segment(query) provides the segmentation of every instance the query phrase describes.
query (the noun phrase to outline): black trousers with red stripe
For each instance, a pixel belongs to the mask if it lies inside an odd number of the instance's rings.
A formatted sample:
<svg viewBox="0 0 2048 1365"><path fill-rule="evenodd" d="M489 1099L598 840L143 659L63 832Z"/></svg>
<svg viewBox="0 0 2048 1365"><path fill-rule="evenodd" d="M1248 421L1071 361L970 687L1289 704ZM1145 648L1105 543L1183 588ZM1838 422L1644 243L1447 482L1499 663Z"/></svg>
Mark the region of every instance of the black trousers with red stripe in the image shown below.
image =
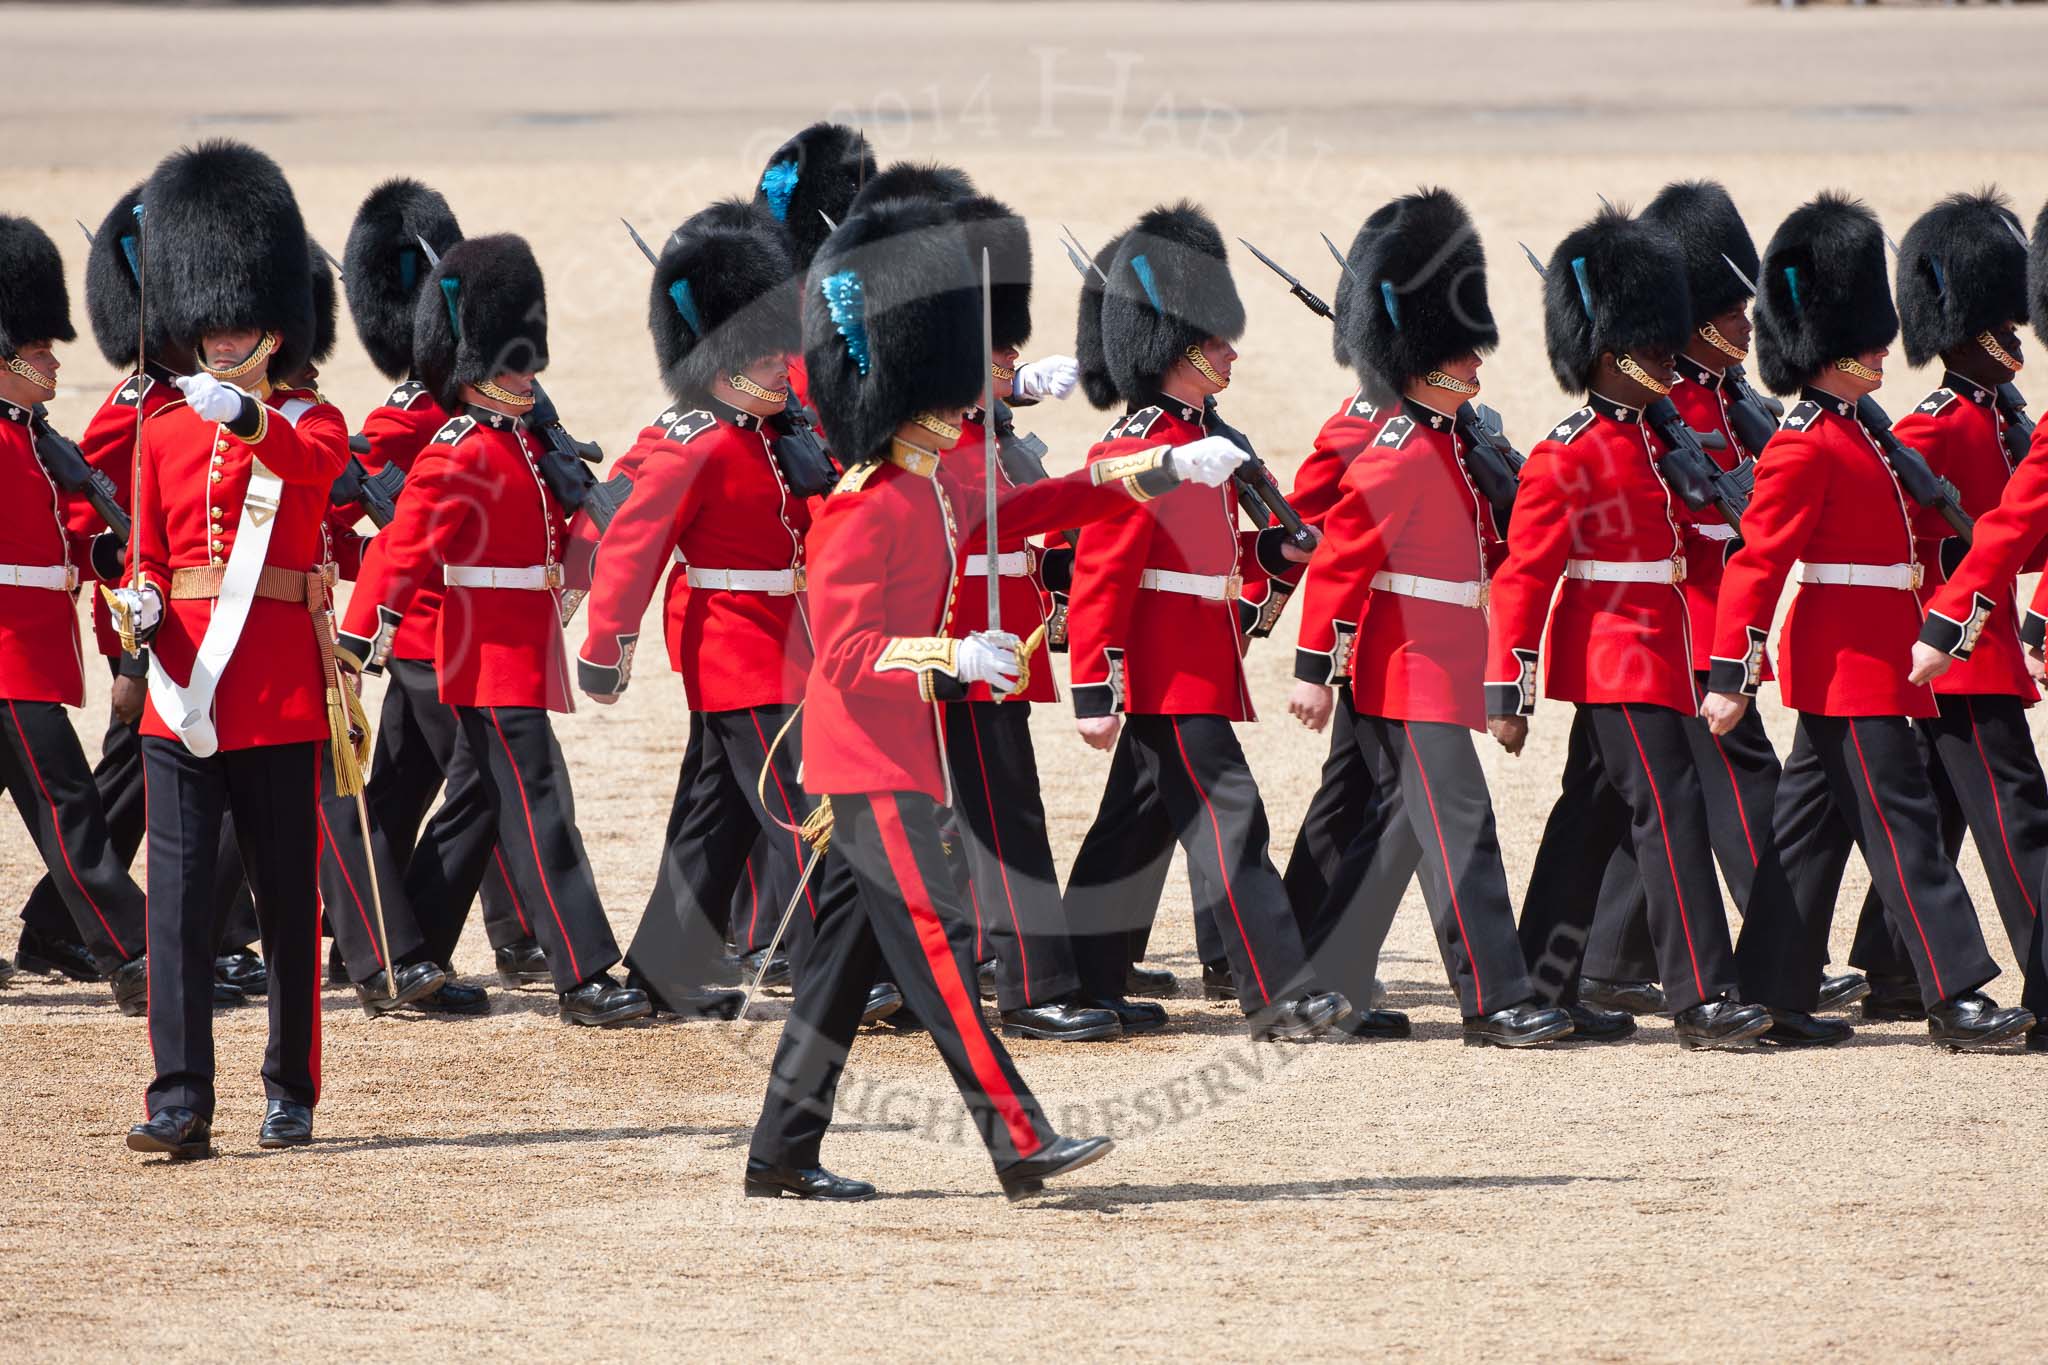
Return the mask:
<svg viewBox="0 0 2048 1365"><path fill-rule="evenodd" d="M513 885L530 889L531 925L546 955L556 990L567 991L616 965L620 955L602 905L575 818L569 772L546 711L537 707L453 707L468 759L451 764L451 784L442 808L415 850L405 873L405 890L413 905L470 904L495 856L502 856ZM436 961L445 961L454 940L432 941L427 946Z"/></svg>
<svg viewBox="0 0 2048 1365"><path fill-rule="evenodd" d="M1118 757L1125 759L1128 789L1120 790L1113 761L1111 786L1070 872L1065 901L1084 991L1093 996L1120 995L1131 956L1133 931L1148 931L1159 906L1154 874L1178 842L1187 857L1196 911L1211 916L1223 939L1241 1004L1248 1014L1297 996L1311 985L1307 958L1284 884L1269 858L1270 829L1260 795L1230 722L1218 715L1127 715L1118 743Z"/></svg>
<svg viewBox="0 0 2048 1365"><path fill-rule="evenodd" d="M1852 846L1861 853L1889 920L1900 936L1924 1002L1930 1006L1980 987L1998 975L1981 935L1975 909L1942 839L1939 809L1919 740L1907 718L1891 716L1849 718L1802 713L1778 793L1775 842L1791 883L1796 916L1757 950L1758 957L1817 980L1826 960L1828 936L1844 869ZM1749 979L1753 923L1746 922L1743 936L1745 987Z"/></svg>
<svg viewBox="0 0 2048 1365"><path fill-rule="evenodd" d="M422 823L444 785L451 793L473 779L475 769L460 741L460 729L453 708L439 699L437 672L430 661L395 659L387 664L388 682L380 714L371 771L365 795L374 828L396 867L403 872L422 837ZM510 883L507 862L496 846L496 828L490 825L463 827L461 821L477 819L478 806L473 802L446 804L435 816L433 838L442 849L479 839L488 851L480 891L484 924L490 943L497 948L536 936L526 901ZM469 914L470 900L457 905L419 908L426 921L422 926L430 951L442 953L435 960L446 962Z"/></svg>
<svg viewBox="0 0 2048 1365"><path fill-rule="evenodd" d="M142 953L144 946L144 899L113 844L99 796L74 729L64 707L56 702L0 701L0 786L10 795L48 871L46 876L71 928L102 968L108 970Z"/></svg>
<svg viewBox="0 0 2048 1365"><path fill-rule="evenodd" d="M1531 1001L1536 994L1526 969L1498 841L1490 793L1469 730L1457 725L1356 715L1349 730L1375 786L1362 798L1370 827L1347 853L1306 938L1318 976L1357 1002L1368 998L1381 944L1409 876L1418 874L1446 968L1467 1019ZM1361 910L1356 901L1366 887L1379 902ZM1346 883L1352 869L1362 869L1361 886ZM1362 924L1345 923L1352 913L1362 914Z"/></svg>
<svg viewBox="0 0 2048 1365"><path fill-rule="evenodd" d="M637 977L670 1002L700 991L720 975L728 922L737 892L744 887L751 855L758 847L775 870L768 882L792 889L807 848L789 826L799 826L815 804L800 787L801 742L796 726L769 752L795 708L791 704L713 712L693 711L660 871L624 961ZM817 892L808 886L784 943L800 958L816 914ZM763 947L784 904L777 903L766 909Z"/></svg>
<svg viewBox="0 0 2048 1365"><path fill-rule="evenodd" d="M2008 695L1937 695L1938 717L1914 723L1929 758L1928 773L1939 810L1943 847L1952 861L1959 853L1966 831L1973 837L2011 946L2024 974L2023 1006L2048 1018L2048 960L2044 960L2043 927L2040 910L2048 885L2048 784L2034 749L2022 699ZM1877 976L1904 979L1913 973L1911 956L1874 890L1866 895L1850 959L1851 965Z"/></svg>
<svg viewBox="0 0 2048 1365"><path fill-rule="evenodd" d="M130 869L145 834L145 801L139 725L110 716L100 756L91 773L118 868ZM256 943L259 933L230 819L224 822L216 867L219 871L213 908L219 944L224 950ZM47 874L34 886L20 913L25 926L48 939L91 945L74 923L67 896L56 878ZM118 671L118 660L107 659L110 676Z"/></svg>
<svg viewBox="0 0 2048 1365"><path fill-rule="evenodd" d="M1782 882L1782 872L1771 855L1776 802L1782 766L1766 732L1757 707L1752 705L1730 735L1717 737L1701 718L1691 718L1686 728L1706 805L1708 830L1719 867L1738 912L1747 910L1761 866L1765 876ZM1659 970L1648 927L1647 904L1632 842L1624 839L1616 846L1601 887L1598 907L1582 970L1587 977L1623 981L1654 980ZM1768 894L1782 894L1785 888L1774 884ZM1701 672L1698 683L1704 691L1707 676Z"/></svg>
<svg viewBox="0 0 2048 1365"><path fill-rule="evenodd" d="M1068 997L1079 989L1080 981L1061 898L1029 726L1030 702L952 702L944 708L945 741L954 790L954 809L978 930L975 957L995 959L999 1010L1008 1011L1042 1005Z"/></svg>
<svg viewBox="0 0 2048 1365"><path fill-rule="evenodd" d="M148 1024L156 1074L146 1094L149 1113L180 1105L211 1119L215 1095L212 1000L215 946L211 906L220 824L231 811L257 914L268 973L269 1038L262 1070L266 1097L311 1105L318 1101L320 1080L319 905L315 870L319 766L330 762L322 743L306 742L226 750L199 759L176 740L145 736L141 742L148 795Z"/></svg>
<svg viewBox="0 0 2048 1365"><path fill-rule="evenodd" d="M794 873L773 857L768 834L760 834L746 860L743 877L734 893L729 910L727 940L737 953L750 953L766 949L772 939L777 922L795 889ZM670 839L680 826L680 800L672 807L669 825Z"/></svg>
<svg viewBox="0 0 2048 1365"><path fill-rule="evenodd" d="M369 830L364 829L364 815L369 809L367 789L361 808L354 798L338 795L332 763L326 763L321 774L319 881L326 925L335 940L351 981L363 985L394 961L414 961L425 957L425 939L410 898L405 894L402 859L371 818ZM381 898L383 928L391 937L385 944L378 928L378 905ZM461 915L459 907L455 912L458 932ZM371 882L373 858L375 883Z"/></svg>
<svg viewBox="0 0 2048 1365"><path fill-rule="evenodd" d="M776 1053L763 1110L752 1137L750 1156L777 1165L808 1167L820 1164L820 1146L832 1115L838 1085L872 984L879 974L898 983L908 1006L931 1032L979 1135L998 1170L1037 1152L1056 1135L1006 1050L984 1020L974 982L971 917L959 900L938 832L938 806L916 792L872 795L833 795L834 831L823 875L814 943L796 980L796 996Z"/></svg>
<svg viewBox="0 0 2048 1365"><path fill-rule="evenodd" d="M1524 899L1519 937L1540 997L1547 1003L1576 1003L1583 960L1611 850L1625 840L1633 845L1646 893L1650 930L1669 1007L1676 1012L1735 991L1738 975L1713 863L1706 809L1687 728L1691 717L1657 704L1578 704L1568 745L1560 795L1548 819Z"/></svg>

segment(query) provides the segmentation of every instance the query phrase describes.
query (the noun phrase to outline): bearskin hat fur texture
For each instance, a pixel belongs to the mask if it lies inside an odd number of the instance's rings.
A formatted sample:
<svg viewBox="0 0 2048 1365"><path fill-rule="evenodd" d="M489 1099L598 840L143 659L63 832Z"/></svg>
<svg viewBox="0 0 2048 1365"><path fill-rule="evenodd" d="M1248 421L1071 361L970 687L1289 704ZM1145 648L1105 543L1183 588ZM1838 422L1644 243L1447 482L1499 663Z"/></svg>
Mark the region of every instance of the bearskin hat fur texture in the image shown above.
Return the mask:
<svg viewBox="0 0 2048 1365"><path fill-rule="evenodd" d="M1999 332L2028 317L2027 248L2021 227L2007 200L1994 190L1952 195L1933 207L1911 225L1901 240L1897 262L1896 304L1906 357L1913 366L1924 366L1935 357L1968 344L1984 332Z"/></svg>
<svg viewBox="0 0 2048 1365"><path fill-rule="evenodd" d="M1222 234L1203 210L1186 201L1147 212L1119 240L1116 256L1104 272L1099 309L1102 364L1115 393L1127 402L1149 401L1161 378L1191 347L1218 336L1232 341L1242 335L1246 316L1231 274Z"/></svg>
<svg viewBox="0 0 2048 1365"><path fill-rule="evenodd" d="M876 160L862 133L841 124L820 121L795 134L772 153L756 183L755 198L788 233L797 265L806 269L830 230L820 215L829 216L836 224L844 221L862 184L876 175Z"/></svg>
<svg viewBox="0 0 2048 1365"><path fill-rule="evenodd" d="M1827 191L1790 214L1770 239L1761 261L1756 319L1756 351L1760 377L1774 393L1792 394L1833 361L1889 346L1899 329L1886 272L1886 246L1877 216L1858 200Z"/></svg>
<svg viewBox="0 0 2048 1365"><path fill-rule="evenodd" d="M800 344L795 269L786 236L762 208L749 200L729 199L713 203L683 222L668 239L655 268L649 296L649 324L663 381L678 403L701 405L720 375L738 370L766 356L796 351Z"/></svg>
<svg viewBox="0 0 2048 1365"><path fill-rule="evenodd" d="M540 372L549 363L544 278L527 242L516 235L502 234L464 240L451 248L432 271L415 307L413 350L417 376L444 411L460 411L462 386L490 380L500 372Z"/></svg>
<svg viewBox="0 0 2048 1365"><path fill-rule="evenodd" d="M374 366L391 380L403 379L413 372L412 346L414 314L419 292L434 267L420 247L421 239L442 256L463 239L461 229L443 195L418 181L400 177L381 183L362 201L351 226L343 254L344 286L355 329Z"/></svg>
<svg viewBox="0 0 2048 1365"><path fill-rule="evenodd" d="M23 347L39 341L69 342L75 339L62 260L57 247L45 231L29 219L0 214L0 358L12 356Z"/></svg>
<svg viewBox="0 0 2048 1365"><path fill-rule="evenodd" d="M1654 347L1676 351L1685 345L1692 331L1692 317L1682 252L1664 227L1616 208L1604 207L1595 218L1568 235L1553 252L1545 272L1545 335L1552 370L1561 387L1576 396L1587 393L1600 356Z"/></svg>
<svg viewBox="0 0 2048 1365"><path fill-rule="evenodd" d="M1743 279L1755 280L1759 269L1755 244L1731 197L1717 181L1697 180L1668 183L1643 210L1642 217L1665 228L1677 243L1684 260L1694 325L1699 326L1748 303L1753 294Z"/></svg>
<svg viewBox="0 0 2048 1365"><path fill-rule="evenodd" d="M1344 346L1367 389L1396 394L1409 382L1458 357L1495 348L1500 338L1487 299L1485 254L1469 214L1455 196L1441 189L1426 189L1393 201L1390 218L1377 230L1365 235L1344 317Z"/></svg>

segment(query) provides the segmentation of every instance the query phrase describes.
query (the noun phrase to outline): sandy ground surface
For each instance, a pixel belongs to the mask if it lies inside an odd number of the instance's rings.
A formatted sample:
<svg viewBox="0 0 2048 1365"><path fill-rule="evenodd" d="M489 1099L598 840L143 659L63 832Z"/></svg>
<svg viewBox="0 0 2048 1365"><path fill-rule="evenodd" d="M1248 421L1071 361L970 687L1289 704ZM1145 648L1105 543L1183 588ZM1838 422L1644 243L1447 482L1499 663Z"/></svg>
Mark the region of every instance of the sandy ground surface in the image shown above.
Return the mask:
<svg viewBox="0 0 2048 1365"><path fill-rule="evenodd" d="M1305 1350L1403 1359L2041 1358L2038 1220L2044 1061L1937 1053L1909 1026L1869 1027L1838 1053L1790 1056L1680 1054L1660 1020L1626 1046L1517 1055L1465 1050L1418 898L1409 897L1383 971L1418 1032L1407 1044L1250 1048L1232 1011L1181 999L1169 1036L1088 1048L1022 1045L1020 1063L1065 1129L1116 1132L1120 1151L1035 1205L1005 1206L925 1041L863 1038L827 1160L893 1196L853 1210L742 1201L738 1176L781 1006L759 1024L568 1031L542 992L502 993L486 1022L366 1021L348 994L329 992L319 1147L258 1157L260 1012L221 1018L220 1161L171 1170L121 1149L150 1069L144 1030L91 989L20 977L0 1002L0 1329L14 1358L478 1353L595 1358L798 1355L1264 1357ZM252 139L285 161L314 231L338 250L355 203L380 174L407 171L444 188L472 233L513 228L532 238L552 284L553 390L573 429L617 451L662 403L642 324L645 269L614 220L663 230L715 195L740 191L776 139L821 113L862 121L886 155L954 158L1034 219L1041 280L1038 352L1069 345L1075 284L1054 241L1062 220L1092 244L1155 201L1188 193L1327 293L1333 271L1314 234L1344 238L1384 198L1426 179L1457 188L1491 242L1504 344L1485 379L1523 446L1566 410L1541 356L1537 293L1513 242L1546 249L1607 196L1640 202L1673 175L1712 173L1729 183L1759 236L1821 184L1855 188L1898 230L1939 193L1999 180L2030 218L2048 184L2045 16L2018 11L1811 11L1618 3L1320 6L536 6L253 12L4 7L12 93L0 120L1 203L48 224L79 269L75 232L177 142L220 133ZM645 897L681 741L679 684L650 664L622 707L561 721L589 846L622 937ZM1240 257L1250 327L1227 410L1286 475L1350 383L1330 363L1324 325ZM1324 745L1283 716L1291 624L1249 661L1265 722L1245 728L1283 861ZM1556 783L1568 711L1546 704L1520 761L1488 755L1512 883L1524 882ZM1107 765L1053 708L1034 720L1063 865L1090 819ZM57 418L77 430L113 378L87 344L71 348ZM1077 402L1030 415L1068 468L1104 422ZM325 381L353 417L385 392L350 336ZM1194 973L1185 883L1173 878L1157 960ZM0 821L0 889L18 901L38 870L17 824ZM1973 853L1965 858L1996 955L2011 964ZM1930 380L1896 368L1886 401L1909 408ZM95 752L106 701L98 684L77 724ZM481 974L489 953L474 931L457 965Z"/></svg>

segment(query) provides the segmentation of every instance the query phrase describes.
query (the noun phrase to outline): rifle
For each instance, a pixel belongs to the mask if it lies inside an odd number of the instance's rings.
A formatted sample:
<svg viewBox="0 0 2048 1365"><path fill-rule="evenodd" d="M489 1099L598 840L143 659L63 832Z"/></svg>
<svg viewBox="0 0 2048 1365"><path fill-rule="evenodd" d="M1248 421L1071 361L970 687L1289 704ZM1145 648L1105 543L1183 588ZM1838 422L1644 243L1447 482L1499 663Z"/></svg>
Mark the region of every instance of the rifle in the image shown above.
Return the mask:
<svg viewBox="0 0 2048 1365"><path fill-rule="evenodd" d="M1245 453L1246 459L1231 475L1241 494L1266 512L1268 520L1282 528L1289 543L1304 551L1312 551L1318 542L1316 537L1290 505L1270 469L1257 454L1245 435L1221 419L1212 394L1204 400L1205 426L1211 433L1228 438Z"/></svg>
<svg viewBox="0 0 2048 1365"><path fill-rule="evenodd" d="M1973 520L1962 507L1958 490L1951 482L1935 473L1920 453L1902 442L1893 432L1891 420L1871 396L1866 395L1857 401L1856 416L1889 463L1902 489L1915 503L1938 512L1967 546L1973 539Z"/></svg>
<svg viewBox="0 0 2048 1365"><path fill-rule="evenodd" d="M380 529L387 527L395 516L396 502L405 482L404 470L390 461L374 475L369 474L360 457L372 452L367 436L356 434L349 438L350 457L342 473L330 488L330 505L339 507L354 504Z"/></svg>
<svg viewBox="0 0 2048 1365"><path fill-rule="evenodd" d="M2015 467L2026 457L2030 449L2036 423L2027 415L2025 399L2014 383L2008 381L1998 386L1995 391L1996 404L2007 425L2002 436L2009 462Z"/></svg>
<svg viewBox="0 0 2048 1365"><path fill-rule="evenodd" d="M1505 535L1519 488L1519 475L1525 459L1504 436L1502 418L1492 407L1467 403L1460 404L1454 419L1454 430L1465 446L1464 461L1475 487L1492 507L1498 531Z"/></svg>
<svg viewBox="0 0 2048 1365"><path fill-rule="evenodd" d="M606 529L631 487L630 481L618 478L602 483L588 466L602 463L604 453L595 443L579 442L567 432L551 399L536 379L532 386L533 405L526 417L528 427L540 437L544 448L538 467L542 477L568 512L585 511L601 531Z"/></svg>
<svg viewBox="0 0 2048 1365"><path fill-rule="evenodd" d="M115 485L107 474L90 466L78 446L51 426L44 405L33 406L30 425L35 449L49 476L64 491L83 496L123 545L130 539L131 519L121 505Z"/></svg>
<svg viewBox="0 0 2048 1365"><path fill-rule="evenodd" d="M1660 470L1682 501L1695 510L1716 509L1740 536L1741 515L1754 488L1753 462L1747 459L1734 470L1724 472L1709 454L1700 434L1688 425L1668 396L1658 398L1644 408L1643 417L1667 448L1659 463ZM1716 432L1713 439L1724 448L1726 443Z"/></svg>
<svg viewBox="0 0 2048 1365"><path fill-rule="evenodd" d="M1304 286L1302 282L1247 240L1239 236L1239 241L1263 264L1280 276L1288 283L1291 294L1318 316L1335 321L1332 308Z"/></svg>
<svg viewBox="0 0 2048 1365"><path fill-rule="evenodd" d="M839 472L821 435L792 391L786 395L781 432L772 436L771 443L774 457L791 492L801 498L829 494L837 482Z"/></svg>
<svg viewBox="0 0 2048 1365"><path fill-rule="evenodd" d="M1777 430L1784 411L1782 403L1759 393L1748 381L1742 365L1727 366L1723 374L1723 389L1728 399L1728 412L1730 424L1738 441L1752 455L1759 454Z"/></svg>

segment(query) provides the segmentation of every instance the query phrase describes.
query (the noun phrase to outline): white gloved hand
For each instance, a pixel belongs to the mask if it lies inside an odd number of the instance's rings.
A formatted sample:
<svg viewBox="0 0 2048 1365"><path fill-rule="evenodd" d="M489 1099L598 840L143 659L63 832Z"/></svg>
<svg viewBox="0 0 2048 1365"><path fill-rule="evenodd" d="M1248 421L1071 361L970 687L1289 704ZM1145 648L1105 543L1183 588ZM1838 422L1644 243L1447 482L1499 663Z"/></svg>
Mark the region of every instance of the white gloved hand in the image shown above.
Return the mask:
<svg viewBox="0 0 2048 1365"><path fill-rule="evenodd" d="M1020 639L1011 632L999 631L975 631L959 643L955 658L955 676L963 683L985 683L998 695L1014 690L1018 680Z"/></svg>
<svg viewBox="0 0 2048 1365"><path fill-rule="evenodd" d="M1017 367L1012 392L1021 399L1066 399L1077 386L1079 373L1077 359L1064 355L1050 355Z"/></svg>
<svg viewBox="0 0 2048 1365"><path fill-rule="evenodd" d="M218 423L232 421L241 414L243 401L247 396L244 391L205 372L176 377L175 382L183 393L190 409L204 421Z"/></svg>
<svg viewBox="0 0 2048 1365"><path fill-rule="evenodd" d="M161 622L162 612L161 598L154 589L115 588L109 591L110 609L127 615L132 622L137 640L146 639L154 633Z"/></svg>
<svg viewBox="0 0 2048 1365"><path fill-rule="evenodd" d="M1182 480L1199 483L1209 487L1220 487L1247 457L1242 448L1228 438L1220 435L1210 435L1173 448L1171 455L1173 469Z"/></svg>

